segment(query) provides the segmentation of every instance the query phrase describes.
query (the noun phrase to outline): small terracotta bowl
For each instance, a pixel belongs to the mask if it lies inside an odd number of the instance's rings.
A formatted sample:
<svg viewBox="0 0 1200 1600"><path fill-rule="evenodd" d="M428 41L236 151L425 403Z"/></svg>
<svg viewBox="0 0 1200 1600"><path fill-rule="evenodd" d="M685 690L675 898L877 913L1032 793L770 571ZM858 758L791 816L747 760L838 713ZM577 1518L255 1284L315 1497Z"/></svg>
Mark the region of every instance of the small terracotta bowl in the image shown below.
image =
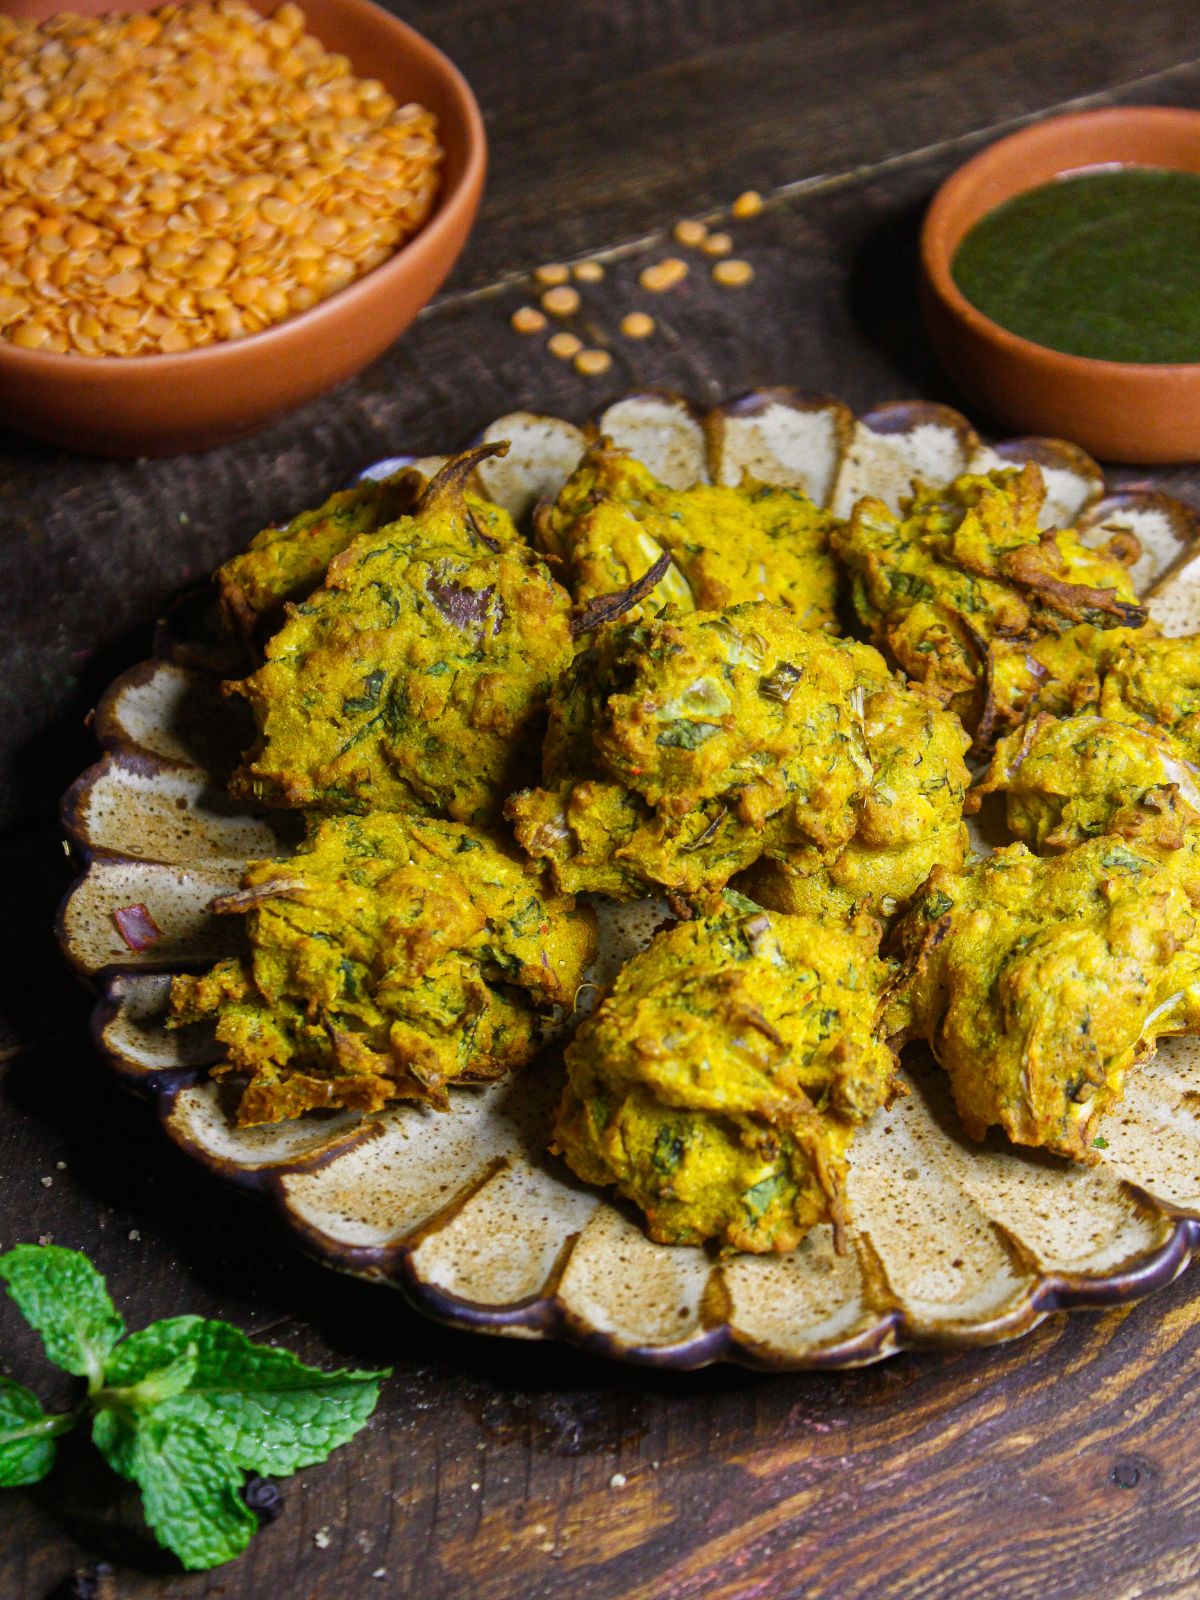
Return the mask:
<svg viewBox="0 0 1200 1600"><path fill-rule="evenodd" d="M417 101L435 113L444 152L441 191L434 213L415 236L389 260L315 306L254 335L173 355L92 358L24 350L0 340L0 423L43 440L86 453L119 456L157 455L202 449L245 434L351 377L395 340L439 288L465 243L478 207L486 166L486 140L478 106L463 77L446 57L418 33L367 0L301 0L309 28L328 49L347 55L358 75L379 79L400 102ZM43 19L67 8L78 14L151 10L163 0L69 0L0 0L0 9L11 15ZM250 0L264 15L275 8L276 0Z"/></svg>
<svg viewBox="0 0 1200 1600"><path fill-rule="evenodd" d="M1109 164L1155 166L1200 173L1200 110L1131 107L1068 115L1035 125L991 145L955 172L939 189L926 216L921 237L922 293L926 324L934 347L954 380L994 418L1007 427L1069 439L1103 459L1144 463L1164 463L1200 459L1200 364L1159 365L1111 362L1057 352L1011 333L976 309L957 288L951 276L951 261L964 235L983 215L1014 196L1069 172Z"/></svg>

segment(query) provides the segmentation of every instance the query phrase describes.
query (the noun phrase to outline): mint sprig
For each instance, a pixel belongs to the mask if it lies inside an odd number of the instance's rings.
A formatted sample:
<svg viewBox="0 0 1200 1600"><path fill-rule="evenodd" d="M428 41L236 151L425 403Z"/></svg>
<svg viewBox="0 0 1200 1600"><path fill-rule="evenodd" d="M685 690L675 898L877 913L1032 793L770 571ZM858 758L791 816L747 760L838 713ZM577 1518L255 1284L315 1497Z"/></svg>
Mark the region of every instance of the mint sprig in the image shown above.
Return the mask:
<svg viewBox="0 0 1200 1600"><path fill-rule="evenodd" d="M246 1473L285 1476L322 1460L361 1430L376 1406L383 1372L321 1372L283 1349L255 1344L232 1325L191 1315L165 1319L127 1336L102 1279L85 1256L60 1247L21 1245L0 1257L0 1276L25 1318L40 1332L48 1359L88 1383L87 1394L73 1411L49 1416L29 1390L0 1377L0 1487L38 1482L53 1466L56 1436L90 1418L93 1441L111 1468L138 1486L147 1523L157 1539L189 1569L205 1569L229 1560L243 1551L259 1524L241 1495Z"/></svg>

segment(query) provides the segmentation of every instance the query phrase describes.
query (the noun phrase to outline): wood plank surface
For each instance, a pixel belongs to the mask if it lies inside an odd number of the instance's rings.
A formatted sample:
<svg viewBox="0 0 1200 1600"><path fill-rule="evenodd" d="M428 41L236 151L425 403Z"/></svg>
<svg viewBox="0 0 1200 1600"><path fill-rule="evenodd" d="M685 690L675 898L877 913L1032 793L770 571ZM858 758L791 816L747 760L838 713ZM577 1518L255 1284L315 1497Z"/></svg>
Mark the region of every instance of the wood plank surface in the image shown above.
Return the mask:
<svg viewBox="0 0 1200 1600"><path fill-rule="evenodd" d="M143 463L89 462L8 437L0 446L0 804L5 915L0 921L0 1245L46 1236L93 1254L131 1325L183 1311L226 1317L315 1361L394 1365L378 1417L357 1444L284 1485L285 1512L233 1567L182 1578L139 1529L135 1503L73 1444L46 1485L0 1497L0 1598L43 1600L78 1562L114 1561L120 1600L236 1596L240 1600L587 1596L589 1600L836 1600L858 1597L1120 1600L1200 1594L1200 1441L1194 1385L1200 1329L1200 1281L1191 1273L1140 1308L1051 1319L1026 1340L1001 1349L912 1354L854 1374L767 1377L726 1369L678 1377L618 1368L554 1347L486 1340L431 1326L393 1294L337 1278L298 1255L265 1209L216 1186L169 1147L149 1110L108 1083L87 1045L88 996L65 976L48 928L69 874L52 817L56 797L93 755L81 718L111 676L145 652L155 611L262 524L319 495L371 459L400 450L445 449L503 411L522 406L582 419L620 391L649 383L680 388L706 404L755 384L788 383L838 394L857 407L918 394L962 404L931 361L916 321L914 247L921 209L944 174L1001 127L1079 98L1200 105L1194 5L1062 7L1042 0L906 0L896 5L775 0L415 0L403 12L456 56L479 92L492 138L493 174L479 229L450 287L403 341L357 380L252 439L202 457ZM604 378L586 380L507 327L537 261L586 253L606 260L605 282L587 291L583 331L615 357ZM744 291L718 289L699 256L683 288L655 300L636 288L638 268L664 254L668 227L681 215L717 215L748 184L774 194L760 217L731 227L757 277ZM65 1397L18 1318L0 1304L0 1366L50 1399ZM658 318L658 336L638 345L616 335L620 314L638 303ZM1179 469L1153 479L1200 502L1200 472Z"/></svg>
<svg viewBox="0 0 1200 1600"><path fill-rule="evenodd" d="M153 463L93 462L0 434L0 827L48 811L81 762L80 719L115 672L145 648L149 621L180 585L200 576L262 524L335 485L368 460L403 449L444 448L516 404L581 417L613 393L638 382L675 383L708 400L760 382L789 381L862 402L946 389L922 351L909 303L916 214L932 187L987 134L1044 109L1121 88L1121 98L1191 102L1197 87L1185 64L1200 54L1190 3L1065 7L1050 0L940 0L881 8L870 1L596 0L548 8L538 0L423 0L405 12L454 55L478 89L492 142L492 172L482 218L450 288L402 341L359 378L248 440L203 455ZM662 338L637 345L618 340L612 372L586 383L502 327L507 312L531 291L521 276L540 261L645 242L594 303L629 305L637 266L665 248L665 233L680 215L716 213L745 186L786 191L767 219L734 230L761 273L754 293L716 292L698 267L685 290L651 307L663 320ZM890 306L905 306L907 326L892 322Z"/></svg>

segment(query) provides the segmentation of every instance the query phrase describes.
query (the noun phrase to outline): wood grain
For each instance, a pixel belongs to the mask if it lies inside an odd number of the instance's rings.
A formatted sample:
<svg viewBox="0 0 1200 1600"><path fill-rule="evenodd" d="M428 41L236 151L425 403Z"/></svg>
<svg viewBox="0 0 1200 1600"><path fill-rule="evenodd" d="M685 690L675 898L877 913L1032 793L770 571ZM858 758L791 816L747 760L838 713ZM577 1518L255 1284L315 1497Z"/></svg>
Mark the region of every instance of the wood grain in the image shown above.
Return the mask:
<svg viewBox="0 0 1200 1600"><path fill-rule="evenodd" d="M494 175L479 231L457 282L484 283L553 255L574 255L639 236L681 215L724 208L744 187L764 189L859 168L1162 71L1198 54L1193 19L1184 5L1062 7L1053 0L965 0L959 4L881 6L873 0L710 0L693 4L655 0L577 0L559 26L548 26L543 0L426 0L406 9L406 15L462 63L488 112Z"/></svg>
<svg viewBox="0 0 1200 1600"><path fill-rule="evenodd" d="M1200 1326L1191 1276L1134 1311L1056 1319L1004 1350L909 1356L853 1374L770 1378L730 1371L676 1377L610 1368L560 1350L486 1341L434 1328L409 1313L397 1297L332 1277L284 1248L264 1212L211 1184L167 1149L146 1110L122 1098L77 1051L54 1042L10 1060L2 1084L4 1153L11 1207L2 1243L41 1232L90 1251L110 1275L119 1305L131 1322L181 1308L231 1317L315 1360L395 1363L380 1415L360 1444L285 1486L285 1513L229 1572L167 1581L137 1528L133 1503L88 1469L79 1451L44 1488L0 1500L0 1592L37 1600L81 1551L119 1561L122 1600L164 1595L317 1596L385 1594L506 1600L516 1591L542 1596L678 1597L972 1595L983 1597L1189 1595L1197 1575L1197 1402L1192 1391ZM65 1399L13 1315L2 1312L0 1342L13 1375ZM56 997L69 1037L81 1008L64 988Z"/></svg>
<svg viewBox="0 0 1200 1600"><path fill-rule="evenodd" d="M771 2L596 0L548 11L534 0L425 0L405 12L451 50L480 90L493 144L492 175L484 214L452 287L404 339L360 378L248 440L204 455L154 463L94 462L0 436L0 826L48 812L86 754L79 723L105 684L143 649L149 620L181 584L200 576L261 525L322 494L372 458L402 450L442 449L516 404L582 418L608 395L640 382L675 383L706 399L771 380L830 390L859 405L920 392L953 399L920 346L911 294L911 246L919 210L938 180L991 130L1050 106L1126 84L1120 98L1194 101L1200 74L1180 64L1196 52L1187 0L1129 9L1110 2L1074 17L1049 0L910 0L882 11L868 1ZM520 273L553 256L606 249L643 239L643 249L610 274L583 334L611 335L616 311L645 300L661 322L660 337L640 345L617 339L610 373L587 382L506 328L505 316L532 291ZM716 290L699 258L685 288L669 297L636 296L636 269L662 252L677 217L724 206L742 188L814 183L735 233L760 272L753 291Z"/></svg>
<svg viewBox="0 0 1200 1600"><path fill-rule="evenodd" d="M937 181L997 126L1083 95L1200 105L1193 6L1099 4L1073 11L1045 0L907 0L891 7L837 0L578 0L414 0L404 13L452 51L480 91L493 141L494 173L483 220L452 287L396 348L353 384L255 438L204 457L138 465L85 462L12 439L0 442L0 809L15 830L0 845L6 914L0 921L0 1245L44 1235L91 1252L132 1325L184 1310L227 1317L316 1361L395 1364L379 1416L359 1444L285 1485L285 1511L235 1567L181 1578L146 1539L130 1498L73 1447L46 1486L0 1497L0 1597L42 1600L78 1560L115 1559L121 1600L237 1596L239 1600L589 1596L589 1600L830 1600L972 1596L974 1600L1181 1600L1200 1591L1200 1440L1192 1382L1200 1337L1200 1281L1192 1274L1138 1309L1053 1319L1024 1341L1001 1350L908 1356L853 1374L767 1378L729 1370L674 1377L608 1367L559 1349L483 1340L429 1326L392 1295L334 1277L292 1252L261 1209L203 1178L170 1149L149 1113L102 1077L85 1041L88 997L65 976L47 929L68 874L51 817L55 798L92 755L81 717L109 678L144 652L156 608L255 529L387 452L442 448L518 404L582 419L614 393L645 382L678 386L705 403L755 384L782 382L839 393L855 406L919 394L960 403L928 359L916 319L912 253L920 211ZM758 276L747 291L719 291L699 263L681 289L650 304L660 334L641 345L612 335L675 217L719 209L745 185L786 189L761 217L734 229ZM614 368L587 382L508 329L507 314L531 292L521 273L540 259L613 250L605 283L587 292L587 336L612 343ZM18 1319L0 1305L2 1365L52 1399L66 1396ZM1179 470L1155 481L1200 500L1200 473Z"/></svg>

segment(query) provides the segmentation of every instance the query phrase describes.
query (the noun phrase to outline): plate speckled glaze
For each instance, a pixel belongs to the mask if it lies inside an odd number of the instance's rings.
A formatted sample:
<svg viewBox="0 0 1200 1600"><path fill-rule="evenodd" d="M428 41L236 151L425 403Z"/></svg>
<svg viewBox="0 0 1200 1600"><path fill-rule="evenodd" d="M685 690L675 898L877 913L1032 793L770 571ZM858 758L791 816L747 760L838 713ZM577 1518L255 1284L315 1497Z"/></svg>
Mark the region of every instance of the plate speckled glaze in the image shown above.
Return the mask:
<svg viewBox="0 0 1200 1600"><path fill-rule="evenodd" d="M790 1256L715 1258L700 1249L653 1245L624 1204L580 1184L544 1148L562 1073L554 1046L520 1075L494 1086L456 1091L448 1114L400 1105L370 1119L343 1112L250 1131L231 1126L204 1071L216 1054L212 1042L163 1028L170 971L201 966L236 947L238 928L208 912L210 899L237 881L245 859L286 850L296 837L295 818L253 812L228 800L224 781L249 733L217 689L221 676L242 671L204 599L181 603L160 628L154 658L126 672L103 697L93 724L104 754L65 797L63 825L85 868L60 910L59 938L70 963L100 991L93 1024L98 1049L126 1083L152 1096L169 1136L215 1174L270 1198L298 1243L332 1267L402 1289L420 1309L447 1322L509 1336L564 1339L620 1359L685 1369L724 1359L766 1368L841 1367L872 1361L909 1346L987 1344L1025 1333L1050 1311L1130 1300L1172 1280L1200 1244L1200 1040L1166 1041L1104 1125L1108 1146L1093 1169L962 1137L941 1074L918 1057L905 1068L911 1092L864 1129L851 1150L849 1249L840 1256L825 1225ZM513 441L509 454L480 466L480 488L520 517L567 477L589 436L606 432L672 485L755 476L798 486L842 515L867 491L895 504L916 477L933 484L1005 461L1038 459L1048 480L1047 522L1076 525L1096 544L1129 527L1143 543L1134 578L1167 633L1200 629L1200 516L1159 493L1108 493L1099 467L1073 445L1029 438L986 447L957 412L923 402L887 404L859 419L829 397L764 389L704 414L676 394L625 395L587 428L522 412L496 420L481 437ZM602 959L609 969L648 937L661 913L651 902L606 912ZM126 948L111 913L139 901L148 907L164 937L141 955ZM415 458L400 456L367 471L375 475Z"/></svg>

